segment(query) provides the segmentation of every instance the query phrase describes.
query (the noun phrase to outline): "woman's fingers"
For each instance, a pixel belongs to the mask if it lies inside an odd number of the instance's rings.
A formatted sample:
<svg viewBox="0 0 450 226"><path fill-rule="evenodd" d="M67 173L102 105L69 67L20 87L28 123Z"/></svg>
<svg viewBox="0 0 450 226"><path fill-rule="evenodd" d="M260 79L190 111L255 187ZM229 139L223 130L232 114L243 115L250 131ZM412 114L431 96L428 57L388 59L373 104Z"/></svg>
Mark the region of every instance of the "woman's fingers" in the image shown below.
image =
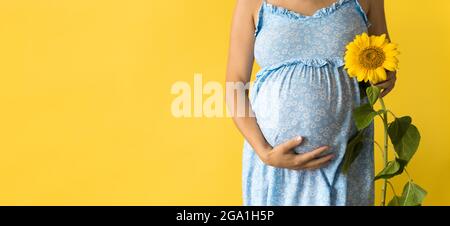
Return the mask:
<svg viewBox="0 0 450 226"><path fill-rule="evenodd" d="M329 148L328 146L325 146L318 148L310 152L304 153L305 154L300 154L296 156L296 162L300 165L306 164L308 162L319 157L322 153L328 150Z"/></svg>
<svg viewBox="0 0 450 226"><path fill-rule="evenodd" d="M386 96L387 94L391 92L395 85L396 81L396 76L395 72L388 71L387 76L387 80L376 84L374 85L376 86L382 89L384 89L383 90L380 95L382 97Z"/></svg>
<svg viewBox="0 0 450 226"><path fill-rule="evenodd" d="M312 160L303 165L304 169L310 170L314 170L320 168L321 168L326 165L330 163L330 161L336 156L333 154L329 154L320 158Z"/></svg>
<svg viewBox="0 0 450 226"><path fill-rule="evenodd" d="M285 153L291 152L293 148L294 148L301 144L303 140L304 139L300 136L298 136L284 143L280 144L280 146L281 150Z"/></svg>
<svg viewBox="0 0 450 226"><path fill-rule="evenodd" d="M392 88L388 88L382 91L384 92L381 92L380 97L382 98L389 94L392 90Z"/></svg>
<svg viewBox="0 0 450 226"><path fill-rule="evenodd" d="M380 97L384 97L385 96L394 88L395 82L392 81L394 80L390 80L386 81L382 83L376 84L376 86L382 89L383 89L383 90L380 95Z"/></svg>
<svg viewBox="0 0 450 226"><path fill-rule="evenodd" d="M321 167L328 163L332 159L334 158L334 154L330 154L322 156L325 151L329 150L329 146L320 147L310 152L302 154L297 154L292 150L303 142L303 138L299 136L292 139L281 144L274 149L273 155L272 155L274 159L278 158L279 161L275 161L274 166L279 167L284 164L279 164L281 160L289 163L283 167L294 170L307 169L316 169Z"/></svg>
<svg viewBox="0 0 450 226"><path fill-rule="evenodd" d="M394 86L394 84L388 88L384 89L381 93L380 96L383 97L385 96L393 90Z"/></svg>
<svg viewBox="0 0 450 226"><path fill-rule="evenodd" d="M391 84L390 80L385 80L387 81L384 81L380 83L375 84L375 86L379 87L381 89L386 89L390 87L391 85Z"/></svg>

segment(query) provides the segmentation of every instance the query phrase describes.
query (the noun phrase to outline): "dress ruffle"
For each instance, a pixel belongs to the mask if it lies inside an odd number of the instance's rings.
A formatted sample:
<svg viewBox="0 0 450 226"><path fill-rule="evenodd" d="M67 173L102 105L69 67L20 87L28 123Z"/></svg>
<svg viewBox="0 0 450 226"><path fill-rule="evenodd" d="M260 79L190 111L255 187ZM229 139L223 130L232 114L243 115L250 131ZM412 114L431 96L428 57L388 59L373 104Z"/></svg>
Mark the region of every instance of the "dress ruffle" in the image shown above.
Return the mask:
<svg viewBox="0 0 450 226"><path fill-rule="evenodd" d="M286 61L270 66L261 69L256 75L256 80L259 80L257 86L256 84L256 89L258 93L260 86L271 72L275 70L277 70L283 67L285 67L293 65L301 65L307 67L313 67L318 68L323 67L327 65L331 65L335 68L341 67L345 65L345 61L341 58L339 57L335 57L337 58L330 58L328 59L322 58L304 59L300 58Z"/></svg>
<svg viewBox="0 0 450 226"><path fill-rule="evenodd" d="M257 78L262 74L266 72L278 69L282 67L297 64L310 67L316 67L316 68L325 66L326 65L332 65L335 67L340 67L344 65L345 63L343 59L339 57L335 57L337 58L321 58L305 59L301 58L289 60L273 65L263 68L260 71L256 76Z"/></svg>
<svg viewBox="0 0 450 226"><path fill-rule="evenodd" d="M266 2L266 0L264 0L259 10L257 22L254 35L256 37L261 29L263 21L263 14L266 7L270 13L274 13L272 14L278 15L285 16L292 19L303 19L320 18L332 14L342 6L352 1L355 1L357 8L363 19L367 27L371 26L370 20L369 22L368 17L358 0L339 0L331 5L327 7L322 8L318 10L312 15L308 16L288 9L283 7L271 4Z"/></svg>
<svg viewBox="0 0 450 226"><path fill-rule="evenodd" d="M353 0L338 0L338 1L327 7L322 8L318 10L312 15L309 16L298 13L283 7L278 6L268 3L265 0L263 3L266 7L268 9L273 13L280 15L287 16L291 18L298 19L320 18L331 14L343 5Z"/></svg>

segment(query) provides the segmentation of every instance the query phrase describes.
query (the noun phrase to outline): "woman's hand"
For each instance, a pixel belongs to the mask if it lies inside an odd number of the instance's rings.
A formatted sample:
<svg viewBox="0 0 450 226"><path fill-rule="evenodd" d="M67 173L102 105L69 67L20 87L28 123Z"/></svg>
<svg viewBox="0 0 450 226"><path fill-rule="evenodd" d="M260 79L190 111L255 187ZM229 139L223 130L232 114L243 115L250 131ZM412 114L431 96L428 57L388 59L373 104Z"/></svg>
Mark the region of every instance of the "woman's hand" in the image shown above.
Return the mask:
<svg viewBox="0 0 450 226"><path fill-rule="evenodd" d="M280 168L285 168L293 170L312 170L317 169L323 167L329 163L335 156L334 154L330 154L322 156L320 155L325 151L329 149L329 146L324 146L309 152L303 154L299 154L295 153L292 149L301 144L303 137L298 137L279 145L264 153L261 159L265 164L275 167Z"/></svg>
<svg viewBox="0 0 450 226"><path fill-rule="evenodd" d="M382 89L384 89L383 90L380 95L382 97L386 96L389 92L390 93L395 86L396 80L396 72L388 71L387 72L387 80L376 84L374 85L376 86Z"/></svg>

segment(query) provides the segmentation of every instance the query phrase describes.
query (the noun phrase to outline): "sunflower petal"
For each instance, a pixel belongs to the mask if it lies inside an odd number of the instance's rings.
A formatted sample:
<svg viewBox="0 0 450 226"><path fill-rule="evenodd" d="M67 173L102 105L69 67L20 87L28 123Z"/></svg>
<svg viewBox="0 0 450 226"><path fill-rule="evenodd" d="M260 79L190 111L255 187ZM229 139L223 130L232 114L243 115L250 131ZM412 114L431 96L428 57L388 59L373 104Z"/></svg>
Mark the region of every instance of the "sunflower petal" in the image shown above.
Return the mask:
<svg viewBox="0 0 450 226"><path fill-rule="evenodd" d="M383 49L386 53L387 52L392 51L397 49L397 44L391 43L389 43L385 45Z"/></svg>
<svg viewBox="0 0 450 226"><path fill-rule="evenodd" d="M396 71L398 65L395 63L391 61L386 61L383 63L383 67L388 70L391 71Z"/></svg>
<svg viewBox="0 0 450 226"><path fill-rule="evenodd" d="M376 83L376 79L374 78L374 74L375 74L373 70L369 69L368 72L367 76L369 81L373 83Z"/></svg>
<svg viewBox="0 0 450 226"><path fill-rule="evenodd" d="M387 78L386 69L385 71L384 67L378 67L375 71L376 76L377 78L377 82L375 83L381 82L386 80Z"/></svg>
<svg viewBox="0 0 450 226"><path fill-rule="evenodd" d="M371 45L373 46L382 47L385 42L386 38L386 34L382 34L381 36L371 36Z"/></svg>
<svg viewBox="0 0 450 226"><path fill-rule="evenodd" d="M368 71L367 69L363 69L358 75L358 81L363 81L363 79L366 83L368 79Z"/></svg>
<svg viewBox="0 0 450 226"><path fill-rule="evenodd" d="M368 33L363 33L360 38L359 44L361 48L365 48L369 46L370 46L370 39L368 35L366 34Z"/></svg>
<svg viewBox="0 0 450 226"><path fill-rule="evenodd" d="M392 51L388 51L386 52L385 50L385 55L388 57L394 57L400 54L400 52L396 50L390 50Z"/></svg>
<svg viewBox="0 0 450 226"><path fill-rule="evenodd" d="M386 61L387 61L391 62L395 64L398 64L399 60L395 57L390 56L386 56L385 62Z"/></svg>

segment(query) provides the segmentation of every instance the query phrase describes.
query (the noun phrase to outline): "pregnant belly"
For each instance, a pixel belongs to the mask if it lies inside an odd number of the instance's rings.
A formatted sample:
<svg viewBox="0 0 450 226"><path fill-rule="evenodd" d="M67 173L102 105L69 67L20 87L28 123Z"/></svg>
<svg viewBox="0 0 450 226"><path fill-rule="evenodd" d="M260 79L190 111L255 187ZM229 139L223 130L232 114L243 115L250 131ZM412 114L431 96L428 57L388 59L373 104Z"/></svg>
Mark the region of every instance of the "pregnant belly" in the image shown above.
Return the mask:
<svg viewBox="0 0 450 226"><path fill-rule="evenodd" d="M336 151L335 147L347 141L349 135L354 129L351 112L355 106L358 95L357 82L349 77L340 69L336 70L328 66L316 68L298 65L290 65L267 73L263 82L260 78L254 85L259 87L257 94L253 88L252 105L258 124L268 142L273 146L280 144L296 136L304 136L304 142L294 150L298 153L310 151L321 146L328 145L332 147L329 151Z"/></svg>

